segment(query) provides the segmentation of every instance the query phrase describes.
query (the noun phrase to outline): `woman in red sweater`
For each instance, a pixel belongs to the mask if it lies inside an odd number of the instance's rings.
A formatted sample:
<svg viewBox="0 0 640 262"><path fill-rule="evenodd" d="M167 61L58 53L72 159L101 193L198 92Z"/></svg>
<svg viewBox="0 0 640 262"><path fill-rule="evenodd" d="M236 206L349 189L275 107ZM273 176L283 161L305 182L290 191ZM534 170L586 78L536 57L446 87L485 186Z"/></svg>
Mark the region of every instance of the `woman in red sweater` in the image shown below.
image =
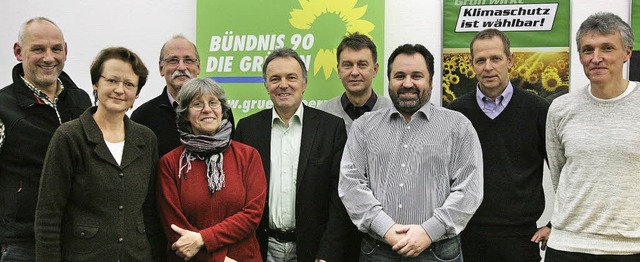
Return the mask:
<svg viewBox="0 0 640 262"><path fill-rule="evenodd" d="M164 230L169 240L170 250L167 255L170 261L181 261L187 259L194 261L262 261L255 233L261 219L266 197L266 180L259 153L253 148L239 142L231 141L231 124L226 117L229 109L224 92L217 83L209 79L192 79L184 85L178 95L177 121L182 145L166 154L160 161L158 187L158 204Z"/></svg>

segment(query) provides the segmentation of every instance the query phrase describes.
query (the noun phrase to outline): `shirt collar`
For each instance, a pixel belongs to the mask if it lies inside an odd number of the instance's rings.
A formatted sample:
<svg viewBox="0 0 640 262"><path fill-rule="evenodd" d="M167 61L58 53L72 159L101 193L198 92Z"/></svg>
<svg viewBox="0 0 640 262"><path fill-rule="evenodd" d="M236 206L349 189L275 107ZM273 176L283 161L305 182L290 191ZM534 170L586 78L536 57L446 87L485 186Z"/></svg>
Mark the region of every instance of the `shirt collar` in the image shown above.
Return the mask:
<svg viewBox="0 0 640 262"><path fill-rule="evenodd" d="M362 107L367 107L367 109L372 110L375 105L377 101L377 96L373 89L370 97L365 103ZM352 102L348 99L345 91L345 93L342 94L341 99L341 103L342 107L346 110L348 106L352 106L355 107Z"/></svg>
<svg viewBox="0 0 640 262"><path fill-rule="evenodd" d="M173 105L173 102L177 102L176 101L171 95L168 89L168 87L169 86L165 87L167 90L167 95L169 102L170 105Z"/></svg>
<svg viewBox="0 0 640 262"><path fill-rule="evenodd" d="M41 99L45 99L49 100L49 97L43 92L28 81L27 81L22 75L21 78L27 87L33 92L35 96ZM64 89L64 87L60 79L58 77L57 82L57 88L54 100L55 100Z"/></svg>
<svg viewBox="0 0 640 262"><path fill-rule="evenodd" d="M169 102L169 106L174 109L174 111L178 108L176 107L178 106L174 106L174 102L177 105L177 101L172 97L168 89L168 86L164 87L166 88L168 100Z"/></svg>
<svg viewBox="0 0 640 262"><path fill-rule="evenodd" d="M428 102L424 105L413 114L411 118L422 116L426 118L427 120L431 118L433 110L433 106L434 105L429 102ZM387 116L389 118L391 118L396 115L404 119L404 116L399 112L395 106L394 106L387 112L389 112Z"/></svg>
<svg viewBox="0 0 640 262"><path fill-rule="evenodd" d="M304 106L301 103L296 111L290 120L290 123L299 122L300 125L302 125L302 118L304 110ZM272 106L272 128L276 121L276 120L280 122L284 123L280 117L277 113L274 106L273 108Z"/></svg>
<svg viewBox="0 0 640 262"><path fill-rule="evenodd" d="M500 100L496 102L500 104L501 104L506 107L512 97L513 93L513 87L510 81L509 81L507 86L503 92L495 99ZM486 103L493 100L485 95L484 94L480 89L478 83L476 90L476 98L478 103L481 107Z"/></svg>

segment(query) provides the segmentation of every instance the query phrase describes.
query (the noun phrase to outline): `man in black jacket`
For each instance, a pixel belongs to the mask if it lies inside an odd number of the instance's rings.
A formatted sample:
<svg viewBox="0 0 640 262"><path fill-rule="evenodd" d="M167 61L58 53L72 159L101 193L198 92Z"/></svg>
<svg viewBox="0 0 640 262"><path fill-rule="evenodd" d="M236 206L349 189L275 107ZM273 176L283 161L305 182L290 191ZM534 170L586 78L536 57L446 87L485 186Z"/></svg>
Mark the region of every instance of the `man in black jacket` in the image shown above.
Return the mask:
<svg viewBox="0 0 640 262"><path fill-rule="evenodd" d="M264 261L344 261L357 255L358 250L348 250L348 242L356 231L347 214L338 196L337 187L340 161L346 138L346 130L343 120L330 114L304 105L302 99L307 83L307 70L302 60L296 52L289 48L275 49L265 60L263 67L264 84L273 104L273 108L264 110L249 116L239 121L234 139L257 149L261 156L267 179L267 200L262 219L257 231L257 236Z"/></svg>
<svg viewBox="0 0 640 262"><path fill-rule="evenodd" d="M176 114L175 109L177 105L176 99L177 95L184 83L193 78L196 78L200 72L200 63L199 54L195 45L185 37L181 35L176 35L166 42L163 46L161 50L159 62L159 68L160 74L166 79L166 85L161 94L157 97L143 104L131 114L131 119L151 129L157 137L158 141L158 148L160 157L172 150L180 145L179 135L176 124ZM228 111L230 115L229 120L233 125L232 111Z"/></svg>
<svg viewBox="0 0 640 262"><path fill-rule="evenodd" d="M67 74L62 71L66 60L67 46L59 27L48 18L37 17L27 21L20 30L18 40L14 45L14 53L17 60L21 62L13 68L13 83L0 90L0 242L2 246L1 261L35 261L34 218L42 166L49 142L56 128L64 122L77 118L91 103L89 96L72 81Z"/></svg>

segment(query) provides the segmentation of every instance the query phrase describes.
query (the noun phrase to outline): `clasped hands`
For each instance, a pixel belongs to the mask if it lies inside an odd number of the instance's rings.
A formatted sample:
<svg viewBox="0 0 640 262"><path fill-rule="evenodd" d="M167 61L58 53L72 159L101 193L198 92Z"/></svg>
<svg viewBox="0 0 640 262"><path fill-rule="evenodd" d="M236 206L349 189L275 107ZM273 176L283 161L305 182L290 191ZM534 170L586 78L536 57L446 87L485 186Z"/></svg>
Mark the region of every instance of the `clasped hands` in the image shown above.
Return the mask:
<svg viewBox="0 0 640 262"><path fill-rule="evenodd" d="M180 228L174 224L172 224L171 227L175 232L181 235L181 236L177 241L173 243L171 247L175 252L178 257L182 258L186 261L190 260L194 256L199 252L201 247L205 244L200 233ZM225 256L225 262L235 262L237 261Z"/></svg>
<svg viewBox="0 0 640 262"><path fill-rule="evenodd" d="M384 238L387 243L392 246L392 249L404 257L416 257L429 247L432 243L432 240L421 225L409 225L395 224L385 233Z"/></svg>

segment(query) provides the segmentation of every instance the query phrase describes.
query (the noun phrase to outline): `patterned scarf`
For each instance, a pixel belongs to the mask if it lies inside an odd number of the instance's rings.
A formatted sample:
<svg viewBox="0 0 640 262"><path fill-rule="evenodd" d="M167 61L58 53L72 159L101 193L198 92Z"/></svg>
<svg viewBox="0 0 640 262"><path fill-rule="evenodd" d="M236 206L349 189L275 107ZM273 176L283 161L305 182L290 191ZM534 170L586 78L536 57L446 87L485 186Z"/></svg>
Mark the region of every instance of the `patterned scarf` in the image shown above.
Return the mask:
<svg viewBox="0 0 640 262"><path fill-rule="evenodd" d="M224 119L216 132L213 136L203 135L194 135L190 132L186 132L182 130L178 130L180 134L180 139L185 148L180 157L178 179L184 173L184 179L188 179L186 175L191 169L191 162L196 159L205 160L207 168L206 174L208 182L208 186L211 194L222 189L225 185L225 175L223 171L223 152L231 145L231 124L228 120Z"/></svg>

